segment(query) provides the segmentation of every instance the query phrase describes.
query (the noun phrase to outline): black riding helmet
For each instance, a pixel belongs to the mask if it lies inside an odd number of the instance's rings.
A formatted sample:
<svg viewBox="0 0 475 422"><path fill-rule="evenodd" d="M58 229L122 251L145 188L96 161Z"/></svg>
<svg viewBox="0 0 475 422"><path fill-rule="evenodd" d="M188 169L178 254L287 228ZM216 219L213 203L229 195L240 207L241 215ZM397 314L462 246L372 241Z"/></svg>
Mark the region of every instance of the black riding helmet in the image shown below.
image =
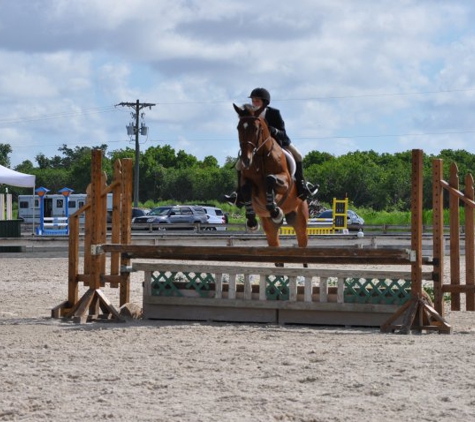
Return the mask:
<svg viewBox="0 0 475 422"><path fill-rule="evenodd" d="M250 98L254 97L259 98L267 105L269 104L271 99L270 94L265 88L255 88L251 93L249 97Z"/></svg>

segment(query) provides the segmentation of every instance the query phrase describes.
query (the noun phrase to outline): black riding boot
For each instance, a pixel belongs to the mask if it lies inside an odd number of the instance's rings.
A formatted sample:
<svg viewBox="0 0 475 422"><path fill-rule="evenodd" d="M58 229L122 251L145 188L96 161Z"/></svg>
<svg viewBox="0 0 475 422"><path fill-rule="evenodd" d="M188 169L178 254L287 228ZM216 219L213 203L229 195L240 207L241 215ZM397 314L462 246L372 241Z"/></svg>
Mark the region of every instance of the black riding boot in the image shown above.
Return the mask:
<svg viewBox="0 0 475 422"><path fill-rule="evenodd" d="M244 201L242 196L241 185L241 172L237 170L238 181L236 191L231 193L230 195L224 195L225 200L231 205L235 205L240 208L244 206Z"/></svg>
<svg viewBox="0 0 475 422"><path fill-rule="evenodd" d="M313 193L308 185L303 176L303 169L302 162L296 162L295 181L296 181L298 197L303 200L304 200L313 195Z"/></svg>

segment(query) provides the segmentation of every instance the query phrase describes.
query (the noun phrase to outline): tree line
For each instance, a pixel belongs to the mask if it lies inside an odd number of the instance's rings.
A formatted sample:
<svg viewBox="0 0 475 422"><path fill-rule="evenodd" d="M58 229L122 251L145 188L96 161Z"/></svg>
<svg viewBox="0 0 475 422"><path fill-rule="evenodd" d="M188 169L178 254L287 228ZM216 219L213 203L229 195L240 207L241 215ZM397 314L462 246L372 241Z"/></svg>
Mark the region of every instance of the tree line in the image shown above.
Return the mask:
<svg viewBox="0 0 475 422"><path fill-rule="evenodd" d="M324 152L312 151L304 157L303 163L306 179L321 186L317 195L320 202L330 204L334 198L348 197L352 206L368 208L378 211L410 211L411 189L411 150L393 154L370 151L353 151L338 157ZM140 153L139 174L140 203L172 200L181 203L193 201L202 202L212 201L223 202L223 195L235 189L236 184L235 157L228 157L222 167L212 155L200 160L182 150L177 152L169 145L151 147ZM95 147L69 147L64 143L58 150L59 154L49 158L42 154L35 155L35 164L28 159L15 167L16 171L36 175L36 187L44 186L53 193L64 187L72 188L77 193L84 193L90 181L92 148L100 148L104 153L103 167L110 181L112 177L113 163L120 158L135 158L135 150L131 148L109 151L106 144ZM444 174L447 178L451 162L457 163L462 184L464 174L475 172L475 155L464 150L443 149L437 156L424 154L424 209L432 208L432 159L437 158L444 159ZM12 148L7 144L0 144L0 164L9 167ZM32 192L32 190L8 186L9 190L14 195ZM6 190L4 185L0 191Z"/></svg>

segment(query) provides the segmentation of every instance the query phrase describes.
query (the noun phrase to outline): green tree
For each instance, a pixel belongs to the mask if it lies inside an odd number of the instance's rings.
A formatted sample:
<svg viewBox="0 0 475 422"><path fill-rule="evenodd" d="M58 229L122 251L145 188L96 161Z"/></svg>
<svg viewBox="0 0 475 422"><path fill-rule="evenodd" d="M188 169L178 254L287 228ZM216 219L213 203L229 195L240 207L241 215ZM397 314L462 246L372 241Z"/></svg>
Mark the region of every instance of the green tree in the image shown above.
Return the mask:
<svg viewBox="0 0 475 422"><path fill-rule="evenodd" d="M180 150L177 155L176 160L176 168L181 169L185 169L190 168L198 164L198 162L197 158L192 155L188 154L182 150Z"/></svg>
<svg viewBox="0 0 475 422"><path fill-rule="evenodd" d="M38 164L39 169L46 169L50 168L50 159L49 159L42 153L40 153L35 156L35 160Z"/></svg>
<svg viewBox="0 0 475 422"><path fill-rule="evenodd" d="M29 160L25 160L17 166L15 168L16 171L23 173L29 174L33 174L34 170L35 170L34 167L33 163Z"/></svg>
<svg viewBox="0 0 475 422"><path fill-rule="evenodd" d="M122 149L111 151L108 155L109 159L113 162L114 162L119 159L128 158L135 159L135 150L129 147L125 148L127 149Z"/></svg>
<svg viewBox="0 0 475 422"><path fill-rule="evenodd" d="M411 202L411 189L410 191L412 173L411 172L411 155L409 151L405 153L391 154L383 154L379 162L379 166L384 169L385 177L379 188L386 193L386 201L382 203L379 209L406 211L410 210Z"/></svg>
<svg viewBox="0 0 475 422"><path fill-rule="evenodd" d="M202 164L205 167L215 168L219 168L219 166L218 162L216 158L212 156L207 156L203 159Z"/></svg>
<svg viewBox="0 0 475 422"><path fill-rule="evenodd" d="M35 170L34 174L36 175L36 186L39 187L41 186L49 189L51 193L56 193L64 187L68 186L70 178L69 172L65 169L40 168Z"/></svg>
<svg viewBox="0 0 475 422"><path fill-rule="evenodd" d="M162 189L163 199L171 200L175 200L177 203L190 201L193 197L193 175L186 169L167 169L164 173L163 184L161 188Z"/></svg>
<svg viewBox="0 0 475 422"><path fill-rule="evenodd" d="M4 144L0 143L0 165L4 166L9 168L11 163L10 162L9 154L13 153L12 152L12 147L8 144Z"/></svg>
<svg viewBox="0 0 475 422"><path fill-rule="evenodd" d="M64 144L58 149L62 154L63 156L60 160L60 165L66 168L70 168L74 166L77 162L81 160L85 157L91 157L92 149L101 149L104 153L105 156L107 152L107 145L105 144L99 145L101 146L85 147L86 146L80 147L76 146L74 149L68 148L66 144Z"/></svg>
<svg viewBox="0 0 475 422"><path fill-rule="evenodd" d="M315 165L322 165L322 164L330 161L335 160L335 157L329 153L316 151L310 151L303 159L303 166L305 167L309 167Z"/></svg>
<svg viewBox="0 0 475 422"><path fill-rule="evenodd" d="M196 167L192 170L193 180L193 197L188 199L192 199L205 202L212 200L218 200L223 197L223 195L232 189L235 187L223 191L223 186L228 186L233 183L232 181L234 175L230 175L229 172L224 169L213 167L208 167L200 168Z"/></svg>
<svg viewBox="0 0 475 422"><path fill-rule="evenodd" d="M387 198L387 193L380 186L385 183L386 177L383 170L375 161L379 156L373 152L364 152L356 151L342 156L335 159L330 159L319 164L314 164L307 170L307 178L311 177L312 181L317 181L320 185L319 195L321 201L328 203L332 202L333 198L341 198L348 197L351 202L356 206L366 206L378 209L384 208Z"/></svg>

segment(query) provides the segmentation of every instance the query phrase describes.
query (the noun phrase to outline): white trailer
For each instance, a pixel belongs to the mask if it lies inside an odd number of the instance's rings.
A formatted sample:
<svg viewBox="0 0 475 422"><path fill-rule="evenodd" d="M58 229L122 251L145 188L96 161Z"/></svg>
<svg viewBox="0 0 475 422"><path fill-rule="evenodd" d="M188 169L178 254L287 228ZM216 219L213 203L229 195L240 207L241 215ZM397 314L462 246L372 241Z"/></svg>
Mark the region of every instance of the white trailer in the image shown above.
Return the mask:
<svg viewBox="0 0 475 422"><path fill-rule="evenodd" d="M38 195L18 195L18 218L29 224L33 223L33 217L35 225L40 223L40 199ZM46 194L44 198L44 218L55 217L66 217L66 202L65 197L61 194ZM71 215L85 205L87 197L87 194L70 194L68 202L68 215ZM110 212L112 209L112 194L108 194L107 199L107 208ZM84 214L80 217L80 222L84 222Z"/></svg>

